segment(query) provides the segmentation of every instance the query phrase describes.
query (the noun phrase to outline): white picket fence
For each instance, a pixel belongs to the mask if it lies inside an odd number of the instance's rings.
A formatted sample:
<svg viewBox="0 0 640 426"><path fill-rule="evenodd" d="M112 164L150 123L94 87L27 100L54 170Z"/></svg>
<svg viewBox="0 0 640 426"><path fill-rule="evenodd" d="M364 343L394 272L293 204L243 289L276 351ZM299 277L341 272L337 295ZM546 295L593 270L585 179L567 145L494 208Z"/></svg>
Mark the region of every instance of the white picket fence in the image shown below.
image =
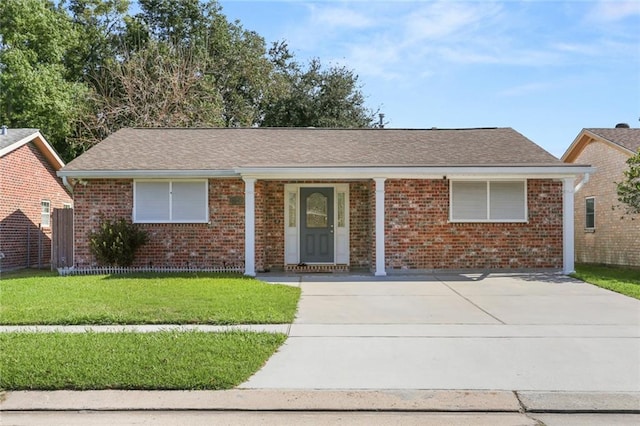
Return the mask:
<svg viewBox="0 0 640 426"><path fill-rule="evenodd" d="M107 275L120 274L143 273L195 273L200 272L223 273L238 273L244 271L244 267L240 266L208 267L204 268L188 267L127 267L107 266L109 267L101 267L79 268L72 267L58 268L58 272L60 276L79 275Z"/></svg>

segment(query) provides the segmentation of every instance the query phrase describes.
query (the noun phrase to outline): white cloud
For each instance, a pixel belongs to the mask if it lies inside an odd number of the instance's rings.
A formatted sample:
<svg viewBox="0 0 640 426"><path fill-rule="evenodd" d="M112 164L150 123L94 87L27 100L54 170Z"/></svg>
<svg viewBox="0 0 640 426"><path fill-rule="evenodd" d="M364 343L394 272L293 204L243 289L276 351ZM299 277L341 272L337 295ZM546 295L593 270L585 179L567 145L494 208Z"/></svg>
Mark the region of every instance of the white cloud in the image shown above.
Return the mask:
<svg viewBox="0 0 640 426"><path fill-rule="evenodd" d="M353 29L360 29L367 28L373 25L374 22L368 17L361 13L345 7L336 7L320 8L316 5L311 4L309 7L312 15L312 19L316 24L320 24L325 31L328 27L334 29L342 28Z"/></svg>
<svg viewBox="0 0 640 426"><path fill-rule="evenodd" d="M434 69L438 67L437 62L447 58L443 55L443 47L452 47L474 40L471 44L481 43L487 36L477 34L489 21L493 22L501 15L501 7L490 3L465 3L439 2L430 3L414 2L364 4L364 10L359 9L351 13L345 12L345 6L339 10L344 17L356 16L355 20L361 28L343 35L341 43L335 47L344 51L344 64L357 70L360 74L381 77L385 79L397 79L402 75L420 76L424 78L434 75ZM327 19L335 16L335 8L331 7L323 11L322 6L317 4L310 9L313 13L311 22L342 22L342 19ZM311 37L321 43L326 41L326 27L308 27L307 38ZM363 7L362 3L350 3L351 8ZM309 31L317 31L319 35L311 36Z"/></svg>
<svg viewBox="0 0 640 426"><path fill-rule="evenodd" d="M640 2L636 1L608 1L600 0L587 15L589 19L594 21L613 22L619 21L635 15L640 15Z"/></svg>
<svg viewBox="0 0 640 426"><path fill-rule="evenodd" d="M596 46L593 44L574 43L564 42L559 42L551 44L551 48L558 51L572 54L587 55L592 55L600 53Z"/></svg>
<svg viewBox="0 0 640 426"><path fill-rule="evenodd" d="M378 77L388 80L426 78L461 65L500 65L538 68L548 66L556 67L589 62L600 57L617 57L629 50L629 43L624 41L619 34L614 35L599 26L587 25L567 16L577 9L582 16L592 6L576 4L566 11L552 4L526 3L461 2L438 1L434 2L365 2L315 3L307 5L307 19L299 22L293 40L297 40L298 48L354 69L358 74ZM602 8L602 15L617 19L640 11L640 2L600 2L596 7ZM630 43L634 43L637 37L631 37Z"/></svg>
<svg viewBox="0 0 640 426"><path fill-rule="evenodd" d="M410 41L440 40L466 33L473 28L479 23L494 16L500 9L493 5L444 2L437 2L410 13L406 22L406 31Z"/></svg>

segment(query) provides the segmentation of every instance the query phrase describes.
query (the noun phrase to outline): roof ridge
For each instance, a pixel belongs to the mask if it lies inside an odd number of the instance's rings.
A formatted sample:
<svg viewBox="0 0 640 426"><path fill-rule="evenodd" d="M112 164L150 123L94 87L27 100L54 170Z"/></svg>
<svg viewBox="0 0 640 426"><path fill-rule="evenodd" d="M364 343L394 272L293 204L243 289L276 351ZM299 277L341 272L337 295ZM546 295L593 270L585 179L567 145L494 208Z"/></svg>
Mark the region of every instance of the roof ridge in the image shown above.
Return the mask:
<svg viewBox="0 0 640 426"><path fill-rule="evenodd" d="M348 128L312 127L129 127L121 129L140 130L224 130L315 130L348 131L378 131L382 130L389 131L422 131L453 130L457 131L472 130L492 130L513 129L510 127L479 127L457 128L440 128L438 127L426 128Z"/></svg>

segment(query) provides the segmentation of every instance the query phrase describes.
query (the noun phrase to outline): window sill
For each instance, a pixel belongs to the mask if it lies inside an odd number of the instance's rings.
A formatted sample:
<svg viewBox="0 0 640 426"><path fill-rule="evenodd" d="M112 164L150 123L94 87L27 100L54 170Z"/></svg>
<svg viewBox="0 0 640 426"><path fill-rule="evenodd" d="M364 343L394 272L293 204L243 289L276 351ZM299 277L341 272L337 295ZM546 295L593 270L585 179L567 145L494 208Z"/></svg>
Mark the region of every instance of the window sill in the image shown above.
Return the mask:
<svg viewBox="0 0 640 426"><path fill-rule="evenodd" d="M584 231L586 233L595 233L595 228L585 228Z"/></svg>
<svg viewBox="0 0 640 426"><path fill-rule="evenodd" d="M464 224L477 223L481 224L504 223L510 223L519 224L517 223L526 224L530 222L527 220L449 220L449 223L456 224Z"/></svg>
<svg viewBox="0 0 640 426"><path fill-rule="evenodd" d="M210 222L204 221L133 221L134 224L174 224L172 225L181 224L210 224Z"/></svg>

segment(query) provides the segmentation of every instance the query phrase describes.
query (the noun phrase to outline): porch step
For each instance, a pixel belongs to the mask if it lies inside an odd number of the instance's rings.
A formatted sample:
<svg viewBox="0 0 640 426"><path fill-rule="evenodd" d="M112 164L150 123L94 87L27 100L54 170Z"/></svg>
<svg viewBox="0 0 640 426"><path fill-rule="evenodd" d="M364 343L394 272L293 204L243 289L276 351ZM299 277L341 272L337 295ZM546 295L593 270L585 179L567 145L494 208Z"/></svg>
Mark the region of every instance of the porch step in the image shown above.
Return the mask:
<svg viewBox="0 0 640 426"><path fill-rule="evenodd" d="M345 272L349 272L349 265L345 264L340 264L336 265L332 264L322 265L285 265L285 272L302 273L324 273Z"/></svg>

